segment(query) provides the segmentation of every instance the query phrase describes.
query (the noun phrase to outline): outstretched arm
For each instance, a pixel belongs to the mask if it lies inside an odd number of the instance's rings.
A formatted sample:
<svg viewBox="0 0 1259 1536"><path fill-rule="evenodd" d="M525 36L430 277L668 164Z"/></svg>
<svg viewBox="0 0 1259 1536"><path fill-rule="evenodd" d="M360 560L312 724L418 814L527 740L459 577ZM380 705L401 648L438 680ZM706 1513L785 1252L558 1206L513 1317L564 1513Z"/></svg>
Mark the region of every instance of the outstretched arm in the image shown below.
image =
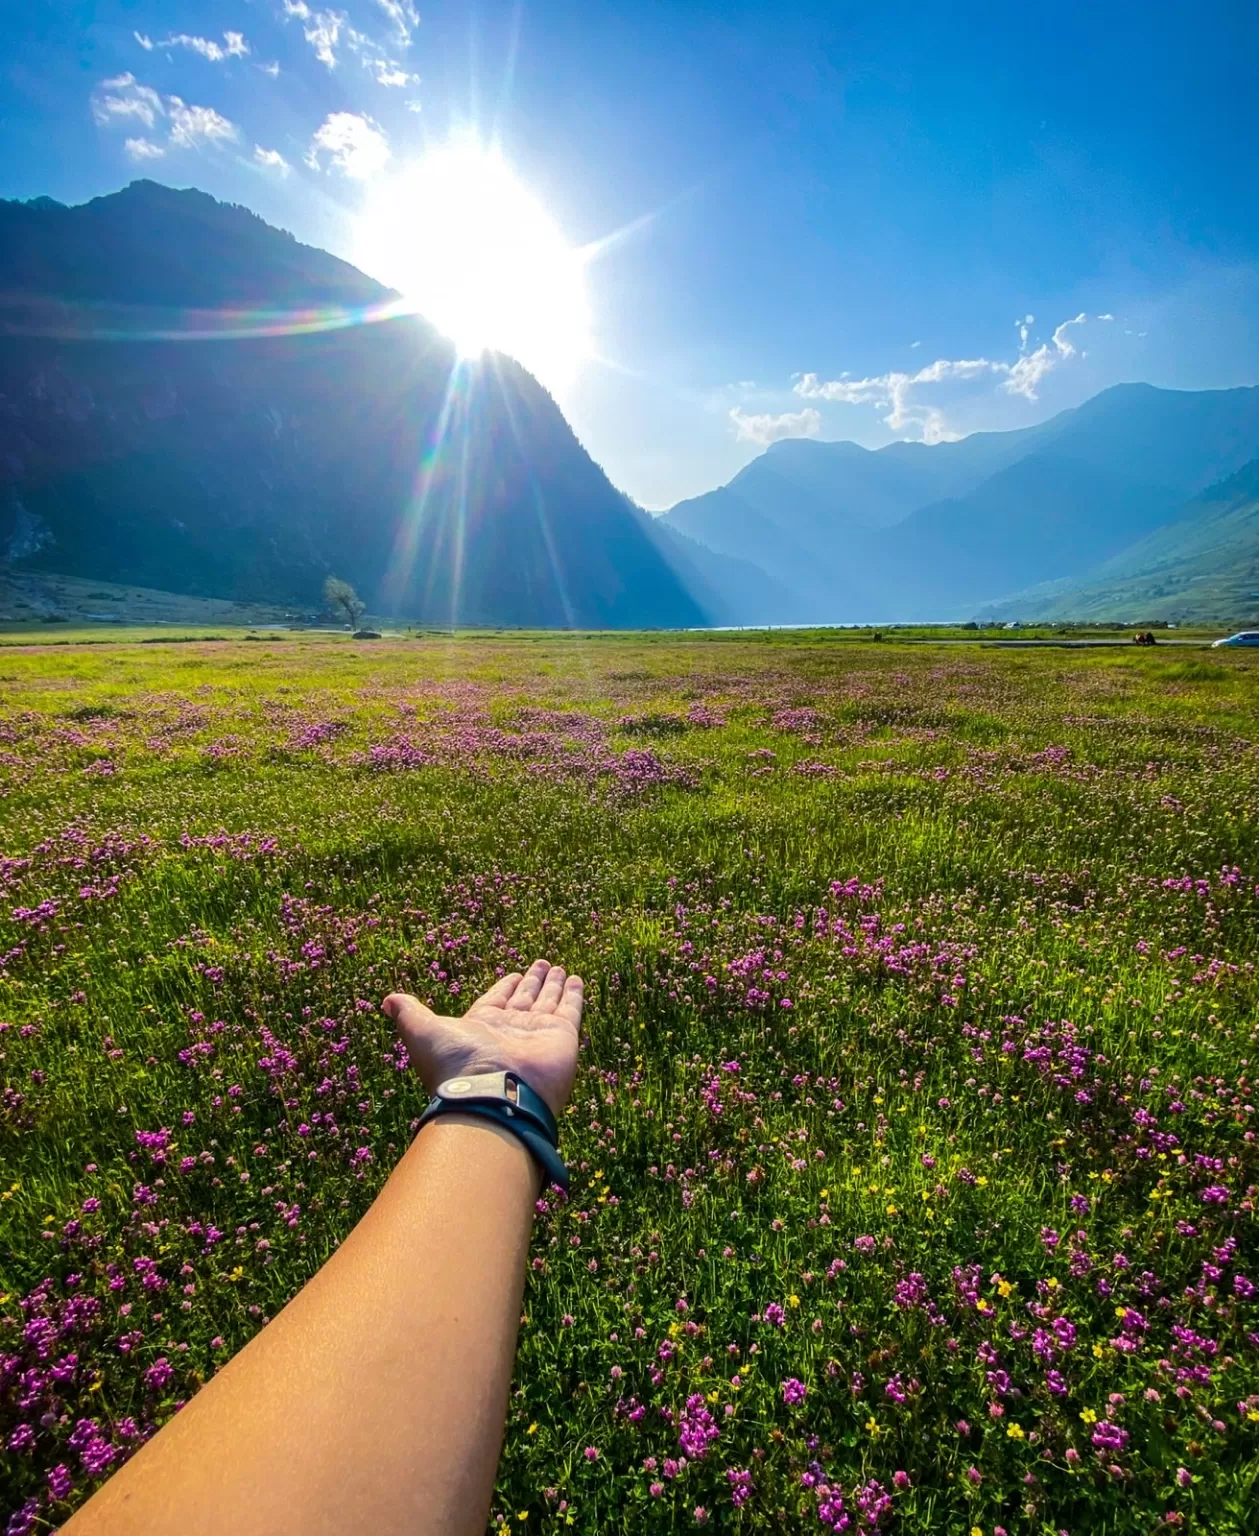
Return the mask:
<svg viewBox="0 0 1259 1536"><path fill-rule="evenodd" d="M239 1536L364 1532L377 1536L484 1532L492 1495L516 1343L531 1220L541 1178L529 1154L511 1134L481 1120L449 1113L424 1127L367 1213L337 1252L288 1306L77 1514L66 1529L74 1536ZM559 1113L572 1090L583 997L581 980L539 960L526 975L505 977L460 1020L441 1018L410 997L394 993L384 1002L429 1090L455 1074L514 1069Z"/></svg>

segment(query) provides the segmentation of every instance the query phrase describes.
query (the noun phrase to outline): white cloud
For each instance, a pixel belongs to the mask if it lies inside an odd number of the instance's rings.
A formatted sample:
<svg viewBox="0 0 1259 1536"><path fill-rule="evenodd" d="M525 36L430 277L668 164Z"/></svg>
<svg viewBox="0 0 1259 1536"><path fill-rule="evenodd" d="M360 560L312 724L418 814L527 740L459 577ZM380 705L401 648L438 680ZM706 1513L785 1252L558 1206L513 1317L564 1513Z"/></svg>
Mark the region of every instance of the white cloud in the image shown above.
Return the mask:
<svg viewBox="0 0 1259 1536"><path fill-rule="evenodd" d="M173 147L192 148L204 144L235 140L238 136L236 125L210 107L186 105L179 97L171 96L167 100L171 122L169 141Z"/></svg>
<svg viewBox="0 0 1259 1536"><path fill-rule="evenodd" d="M374 65L377 83L386 87L401 87L407 85L419 79L398 67L382 62Z"/></svg>
<svg viewBox="0 0 1259 1536"><path fill-rule="evenodd" d="M385 133L370 118L347 112L336 112L328 115L313 137L305 162L314 170L336 170L347 177L360 180L369 179L383 168L391 155ZM326 166L321 159L321 154L328 157Z"/></svg>
<svg viewBox="0 0 1259 1536"><path fill-rule="evenodd" d="M330 10L313 12L305 0L284 0L284 11L286 19L298 19L303 25L303 31L306 41L312 46L319 61L331 70L337 66L336 50L341 32L347 21L346 13Z"/></svg>
<svg viewBox="0 0 1259 1536"><path fill-rule="evenodd" d="M412 0L376 0L377 6L393 24L395 39L404 49L410 45L414 30L419 26L420 18Z"/></svg>
<svg viewBox="0 0 1259 1536"><path fill-rule="evenodd" d="M261 71L272 78L277 78L280 72L280 67L277 60L270 63L258 66Z"/></svg>
<svg viewBox="0 0 1259 1536"><path fill-rule="evenodd" d="M1038 399L1037 390L1044 377L1062 362L1077 355L1078 348L1066 334L1068 327L1086 323L1088 317L1082 312L1073 318L1063 322L1054 329L1051 343L1045 343L1030 353L1026 351L1028 331L1026 323L1020 327L1020 355L1014 364L1001 368L1007 375L1003 387L1008 393L1021 395L1029 401Z"/></svg>
<svg viewBox="0 0 1259 1536"><path fill-rule="evenodd" d="M116 119L134 118L149 128L154 127L158 118L164 111L159 93L150 87L139 84L130 72L103 81L92 97L92 111L96 122L103 126Z"/></svg>
<svg viewBox="0 0 1259 1536"><path fill-rule="evenodd" d="M106 126L115 121L133 119L152 130L163 117L169 121L167 147L181 149L234 140L239 136L236 125L211 107L187 104L175 94L164 98L153 88L139 83L131 73L104 80L90 100L97 125ZM165 149L147 137L140 136L125 140L124 149L133 160L154 159L164 154Z"/></svg>
<svg viewBox="0 0 1259 1536"><path fill-rule="evenodd" d="M806 373L796 378L793 391L803 398L850 404L872 404L886 412L882 420L894 432L912 432L925 442L939 442L955 437L940 407L923 402L917 394L923 387L993 378L1005 392L1035 402L1040 384L1050 372L1081 353L1067 330L1087 323L1087 315L1082 313L1057 325L1050 341L1028 351L1033 315L1027 314L1015 322L1019 337L1019 353L1013 362L980 358L954 360L939 359L913 373L895 370L879 375L854 379L847 373L834 380L822 380L816 373Z"/></svg>
<svg viewBox="0 0 1259 1536"><path fill-rule="evenodd" d="M744 413L737 405L728 414L735 427L735 435L738 440L751 442L763 447L785 438L815 437L819 435L822 423L821 412L809 406L798 412L777 415Z"/></svg>
<svg viewBox="0 0 1259 1536"><path fill-rule="evenodd" d="M418 75L413 75L394 59L373 39L351 26L346 29L346 45L359 57L363 67L372 71L378 84L387 87L402 87L419 81Z"/></svg>
<svg viewBox="0 0 1259 1536"><path fill-rule="evenodd" d="M256 165L266 170L276 171L281 177L287 177L291 168L286 159L278 150L265 148L255 143L253 160Z"/></svg>
<svg viewBox="0 0 1259 1536"><path fill-rule="evenodd" d="M159 145L144 137L127 138L124 143L124 150L132 160L137 162L164 157L165 150Z"/></svg>
<svg viewBox="0 0 1259 1536"><path fill-rule="evenodd" d="M144 50L180 48L195 52L211 62L221 62L230 57L243 57L251 51L241 32L226 31L223 35L224 40L222 44L200 36L185 33L175 34L156 41L137 32L133 35Z"/></svg>

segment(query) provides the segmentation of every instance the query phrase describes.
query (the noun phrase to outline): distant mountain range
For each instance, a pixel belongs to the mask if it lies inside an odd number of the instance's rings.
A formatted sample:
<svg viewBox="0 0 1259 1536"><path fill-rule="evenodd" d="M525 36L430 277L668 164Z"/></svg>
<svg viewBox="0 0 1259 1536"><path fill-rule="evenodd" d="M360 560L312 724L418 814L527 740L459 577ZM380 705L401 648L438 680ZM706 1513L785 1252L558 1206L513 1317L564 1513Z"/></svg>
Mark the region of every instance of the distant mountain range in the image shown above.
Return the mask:
<svg viewBox="0 0 1259 1536"><path fill-rule="evenodd" d="M1096 595L1077 603L1072 594L1081 583L1113 582L1112 568L1135 572L1146 556L1175 564L1174 547L1202 559L1202 541L1245 540L1242 522L1215 519L1216 497L1195 498L1259 458L1259 388L1188 393L1123 384L1032 429L986 434L932 446L898 443L872 452L851 444L792 440L776 443L721 489L676 505L662 521L719 552L758 563L796 597L807 619L889 621L964 618L1002 598L1001 612L1020 617L1048 600L1046 582L1052 583L1054 617L1094 616ZM1194 617L1202 585L1187 580L1169 606ZM1150 535L1173 524L1183 531L1146 551ZM1239 589L1237 618L1259 606Z"/></svg>
<svg viewBox="0 0 1259 1536"><path fill-rule="evenodd" d="M422 318L390 310L394 295L347 264L265 224L245 209L145 181L78 207L45 200L0 203L0 561L15 571L44 571L204 596L318 607L323 580L331 571L356 585L373 613L439 623L586 627L691 626L743 619L738 593L760 593L765 576L659 525L616 490L582 448L549 394L521 367L504 356L459 367L449 346Z"/></svg>

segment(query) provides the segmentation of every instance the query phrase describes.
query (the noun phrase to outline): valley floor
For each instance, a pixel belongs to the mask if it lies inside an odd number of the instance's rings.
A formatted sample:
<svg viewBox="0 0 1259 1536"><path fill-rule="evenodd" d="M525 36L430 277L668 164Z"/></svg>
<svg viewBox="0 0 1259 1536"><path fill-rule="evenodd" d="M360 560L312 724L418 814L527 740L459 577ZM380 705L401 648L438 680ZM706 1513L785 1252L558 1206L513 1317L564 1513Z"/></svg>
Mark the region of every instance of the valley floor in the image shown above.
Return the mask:
<svg viewBox="0 0 1259 1536"><path fill-rule="evenodd" d="M341 637L8 647L0 653L0 1488L12 1532L54 1527L291 1297L361 1215L412 1132L424 1095L401 1066L377 1002L398 984L454 1011L501 971L543 953L585 975L591 1002L579 1084L562 1132L573 1194L541 1203L494 1519L520 1530L780 1529L1110 1533L1252 1530L1259 1472L1259 1255L1254 1065L1259 1044L1259 654L1123 649L1084 651L868 644L792 634L439 636L355 645Z"/></svg>

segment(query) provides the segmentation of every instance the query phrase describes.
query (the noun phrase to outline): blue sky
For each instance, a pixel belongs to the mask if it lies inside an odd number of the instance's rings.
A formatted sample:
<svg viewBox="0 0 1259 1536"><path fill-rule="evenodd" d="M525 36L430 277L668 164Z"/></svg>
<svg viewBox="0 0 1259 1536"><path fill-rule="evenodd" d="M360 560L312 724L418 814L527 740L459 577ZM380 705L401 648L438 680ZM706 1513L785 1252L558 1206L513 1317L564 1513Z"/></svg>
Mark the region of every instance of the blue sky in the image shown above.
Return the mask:
<svg viewBox="0 0 1259 1536"><path fill-rule="evenodd" d="M1193 388L1259 383L1259 8L1234 0L949 5L912 10L864 5L640 0L414 5L408 0L108 0L77 4L24 0L0 10L0 195L82 201L144 174L244 203L306 240L348 256L361 251L357 220L375 180L468 128L492 138L574 247L621 232L586 269L595 359L554 387L579 436L620 486L653 508L722 483L777 435L847 436L868 445L1029 424L1122 379Z"/></svg>

